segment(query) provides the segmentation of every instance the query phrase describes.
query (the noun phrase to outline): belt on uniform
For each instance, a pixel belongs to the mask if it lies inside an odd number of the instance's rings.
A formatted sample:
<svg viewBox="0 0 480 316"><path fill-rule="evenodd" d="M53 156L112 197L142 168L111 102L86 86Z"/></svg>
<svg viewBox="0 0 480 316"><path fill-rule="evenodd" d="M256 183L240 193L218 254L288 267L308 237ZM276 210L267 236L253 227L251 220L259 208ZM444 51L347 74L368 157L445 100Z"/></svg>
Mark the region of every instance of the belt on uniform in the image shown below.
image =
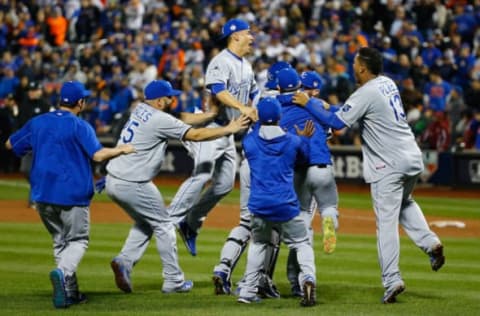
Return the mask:
<svg viewBox="0 0 480 316"><path fill-rule="evenodd" d="M310 165L310 167L314 166L318 168L325 168L329 165L325 164L312 164L314 165Z"/></svg>

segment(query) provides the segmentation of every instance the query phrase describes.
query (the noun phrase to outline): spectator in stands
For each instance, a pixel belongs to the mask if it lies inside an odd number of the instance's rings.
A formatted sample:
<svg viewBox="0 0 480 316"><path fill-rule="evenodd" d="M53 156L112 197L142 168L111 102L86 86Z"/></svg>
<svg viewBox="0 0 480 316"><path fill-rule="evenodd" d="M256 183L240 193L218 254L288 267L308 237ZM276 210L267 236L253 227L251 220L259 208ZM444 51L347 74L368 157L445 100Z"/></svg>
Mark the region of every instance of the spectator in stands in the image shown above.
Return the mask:
<svg viewBox="0 0 480 316"><path fill-rule="evenodd" d="M15 76L15 74L14 69L10 66L3 69L5 70L3 71L4 75L0 80L0 99L7 97L7 95L14 93L16 89L19 84L19 78Z"/></svg>
<svg viewBox="0 0 480 316"><path fill-rule="evenodd" d="M18 113L18 109L13 95L9 94L0 105L0 143L3 144L7 141L8 137L15 131L16 127L16 117ZM13 153L5 148L2 144L0 147L0 172L6 173L14 171L15 166L14 165L15 158Z"/></svg>
<svg viewBox="0 0 480 316"><path fill-rule="evenodd" d="M464 149L473 149L480 150L479 144L480 138L479 133L480 135L480 112L476 111L470 114L473 114L467 117L466 127L463 136L463 145Z"/></svg>
<svg viewBox="0 0 480 316"><path fill-rule="evenodd" d="M426 83L424 91L424 103L425 107L433 110L434 111L445 111L447 103L450 97L452 90L452 86L447 82L443 80L440 74L438 69L432 69L430 72L430 81Z"/></svg>
<svg viewBox="0 0 480 316"><path fill-rule="evenodd" d="M163 77L170 73L183 71L185 64L185 53L183 49L179 48L177 40L171 40L167 48L164 52L160 60L158 67L158 74ZM169 81L173 78L168 78Z"/></svg>
<svg viewBox="0 0 480 316"><path fill-rule="evenodd" d="M423 47L421 51L421 56L424 64L430 68L434 66L437 60L441 58L442 57L442 53L438 48L434 46L434 44L432 40L423 43Z"/></svg>
<svg viewBox="0 0 480 316"><path fill-rule="evenodd" d="M75 14L77 17L75 28L76 41L79 43L86 43L91 41L97 38L100 34L100 16L101 14L99 8L92 3L92 0L81 0L81 7Z"/></svg>
<svg viewBox="0 0 480 316"><path fill-rule="evenodd" d="M463 89L467 88L471 78L471 72L475 64L475 58L471 52L470 46L467 42L461 45L460 53L455 58L455 63L457 70L453 83L460 85Z"/></svg>
<svg viewBox="0 0 480 316"><path fill-rule="evenodd" d="M433 120L429 124L427 128L421 137L421 147L425 149L429 149L439 151L441 152L446 151L450 148L451 138L451 134L450 123L447 114L444 112L438 111L433 114Z"/></svg>
<svg viewBox="0 0 480 316"><path fill-rule="evenodd" d="M56 46L62 46L65 42L67 34L68 22L66 18L62 14L62 10L59 6L55 6L52 11L52 15L46 19L46 23L49 29L49 33L52 39L50 43Z"/></svg>
<svg viewBox="0 0 480 316"><path fill-rule="evenodd" d="M143 24L143 20L145 12L145 7L141 0L130 0L125 8L125 12L126 22L127 29L130 33L135 34L140 30Z"/></svg>

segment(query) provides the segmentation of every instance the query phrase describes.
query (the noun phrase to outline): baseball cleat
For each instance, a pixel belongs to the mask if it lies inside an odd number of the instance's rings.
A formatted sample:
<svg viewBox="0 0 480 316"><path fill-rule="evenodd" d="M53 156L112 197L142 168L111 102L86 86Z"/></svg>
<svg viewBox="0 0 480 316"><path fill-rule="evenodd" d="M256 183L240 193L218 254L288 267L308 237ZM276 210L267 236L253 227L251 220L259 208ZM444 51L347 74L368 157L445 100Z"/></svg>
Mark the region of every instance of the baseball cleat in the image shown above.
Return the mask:
<svg viewBox="0 0 480 316"><path fill-rule="evenodd" d="M122 261L122 260L118 258L114 258L111 262L111 267L113 271L115 277L115 281L118 288L124 292L127 293L131 293L132 291L131 281L130 276L130 271L127 267Z"/></svg>
<svg viewBox="0 0 480 316"><path fill-rule="evenodd" d="M87 302L87 298L85 294L81 293L79 289L77 280L75 272L70 276L65 276L65 287L66 293L67 299L66 297L67 306L73 305L76 304L82 304Z"/></svg>
<svg viewBox="0 0 480 316"><path fill-rule="evenodd" d="M323 238L323 242L324 252L327 254L331 254L335 251L336 247L336 242L337 242L334 222L332 217L325 217L322 222Z"/></svg>
<svg viewBox="0 0 480 316"><path fill-rule="evenodd" d="M177 229L186 247L188 252L193 256L196 256L197 252L196 251L196 239L198 234L188 226L188 225L185 221L181 221L183 222L180 222Z"/></svg>
<svg viewBox="0 0 480 316"><path fill-rule="evenodd" d="M241 297L243 296L238 297L237 302L240 303L249 304L253 303L257 303L261 302L261 298L255 295L256 296L248 297Z"/></svg>
<svg viewBox="0 0 480 316"><path fill-rule="evenodd" d="M82 304L87 303L87 297L85 294L78 292L76 296L67 296L66 303L67 301L67 306L78 304Z"/></svg>
<svg viewBox="0 0 480 316"><path fill-rule="evenodd" d="M227 294L227 295L231 294L231 284L229 280L228 281L228 277L227 273L219 271L215 271L212 280L214 284L215 289L214 290L216 295L220 295Z"/></svg>
<svg viewBox="0 0 480 316"><path fill-rule="evenodd" d="M68 307L65 286L65 282L64 275L62 270L57 268L57 269L52 270L50 273L50 278L53 288L53 304L55 308L66 308Z"/></svg>
<svg viewBox="0 0 480 316"><path fill-rule="evenodd" d="M311 277L307 277L303 284L303 298L300 303L302 307L307 307L314 306L316 303L316 288L314 279Z"/></svg>
<svg viewBox="0 0 480 316"><path fill-rule="evenodd" d="M402 293L405 289L405 286L403 282L401 282L393 286L386 290L382 299L383 304L388 304L395 303L396 301L396 296L397 296Z"/></svg>
<svg viewBox="0 0 480 316"><path fill-rule="evenodd" d="M303 298L303 291L299 284L296 284L291 286L291 294L294 298L295 297Z"/></svg>
<svg viewBox="0 0 480 316"><path fill-rule="evenodd" d="M185 280L181 285L176 287L170 288L164 288L163 287L162 292L167 294L170 293L183 293L191 291L191 290L193 287L193 281L189 280Z"/></svg>
<svg viewBox="0 0 480 316"><path fill-rule="evenodd" d="M270 279L265 284L259 285L257 288L257 295L262 298L280 298L280 294L277 288Z"/></svg>
<svg viewBox="0 0 480 316"><path fill-rule="evenodd" d="M432 270L435 271L439 270L444 264L445 262L445 257L443 254L443 245L441 244L437 244L437 245L433 247L431 252L429 254L431 266Z"/></svg>

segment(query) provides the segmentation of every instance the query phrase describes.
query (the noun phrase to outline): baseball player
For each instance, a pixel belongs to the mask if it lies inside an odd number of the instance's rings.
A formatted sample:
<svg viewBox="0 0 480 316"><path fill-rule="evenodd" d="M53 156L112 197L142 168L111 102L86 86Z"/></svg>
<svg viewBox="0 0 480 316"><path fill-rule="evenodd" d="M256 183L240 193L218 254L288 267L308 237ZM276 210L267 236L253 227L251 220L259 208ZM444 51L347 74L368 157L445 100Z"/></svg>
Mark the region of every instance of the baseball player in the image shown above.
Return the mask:
<svg viewBox="0 0 480 316"><path fill-rule="evenodd" d="M395 83L389 78L382 75L382 56L376 49L365 47L359 50L355 57L353 65L355 77L360 87L346 100L344 105L335 113L325 110L322 105L328 108L329 105L315 98L310 98L304 93L297 93L292 100L301 106L303 106L324 124L339 129L359 121L362 126L363 171L366 182L370 183L373 205L376 217L378 254L382 275L382 282L385 289L382 302L386 304L395 302L397 295L404 291L405 285L399 270L399 239L398 224L400 223L408 235L419 248L429 255L431 267L435 272L442 267L445 261L441 242L435 233L431 231L418 204L413 200L412 193L415 185L424 167L421 152L415 141L413 134L407 122L399 92Z"/></svg>
<svg viewBox="0 0 480 316"><path fill-rule="evenodd" d="M276 228L280 232L282 239L289 248L295 250L300 268L299 281L302 285L305 294L301 302L301 306L314 306L316 301L315 290L315 267L313 250L309 238L306 225L300 215L299 203L293 187L294 167L298 157L305 159L308 157L309 147L308 141L302 140L297 136L286 132L277 125L282 111L280 103L273 97L262 98L258 105L259 122L250 133L245 136L243 143L245 154L251 169L251 189L248 205L249 209L252 214L251 219L252 241L249 248L245 276L237 301L241 303L250 303L259 301L257 294L257 287L265 259L266 246L270 243L272 229ZM311 136L313 132L313 123L306 123L304 131L296 130L299 135ZM272 164L277 167L271 169Z"/></svg>
<svg viewBox="0 0 480 316"><path fill-rule="evenodd" d="M222 36L227 42L227 47L212 59L207 67L205 84L214 102L219 104L219 114L214 122L214 126L223 126L231 119L241 114L248 116L252 122L257 120L256 109L249 106L254 99L258 92L252 67L244 56L251 53L254 39L251 33L248 23L239 19L231 19L225 23L222 29ZM240 225L232 230L222 250L220 264L215 267L213 280L215 284L217 294L224 293L230 293L230 275L246 245L250 237L249 220L248 210L242 211ZM223 154L224 163L220 164L219 186L210 186L209 190L216 190L223 187L222 191L215 192L217 196L225 195L234 186L236 151L233 135L220 139L216 147L209 151L203 151L207 156L204 161L211 162ZM211 198L215 195L203 194L199 201L189 210L185 219L179 226L179 232L191 254L196 252L196 237L207 214L217 202L219 198Z"/></svg>
<svg viewBox="0 0 480 316"><path fill-rule="evenodd" d="M87 249L89 240L89 205L94 192L91 165L91 160L99 162L124 154L132 153L135 149L129 144L123 144L113 148L103 148L97 139L94 130L88 123L76 116L86 107L85 98L91 94L80 82L68 81L61 86L59 110L39 115L30 120L7 140L6 147L13 150L20 157L32 151L33 161L30 176L31 194L43 223L53 238L53 253L57 268L50 272L50 277L53 287L53 303L55 308L63 308L86 301L86 297L79 290L76 275L77 268Z"/></svg>
<svg viewBox="0 0 480 316"><path fill-rule="evenodd" d="M330 254L334 252L336 247L336 231L338 228L338 193L335 181L334 171L332 167L330 149L325 141L319 156L325 163L325 168L310 168L307 172L307 179L299 190L302 195L305 193L305 197L299 198L305 206L301 208L307 210L308 199L313 196L322 218L323 244L324 253ZM303 91L312 97L319 97L322 84L322 79L318 73L314 71L305 71L300 76ZM330 132L330 128L324 126L325 133L328 139Z"/></svg>
<svg viewBox="0 0 480 316"><path fill-rule="evenodd" d="M335 228L338 224L337 213L338 196L336 191L330 153L326 141L326 129L315 120L315 132L309 140L310 150L309 155L306 160L297 162L295 170L295 188L300 202L301 216L309 229L310 241L313 245L313 234L311 227L314 211L311 207L313 197L318 204L324 220L324 235L327 235L328 253L332 253L335 240ZM287 68L279 71L277 75L280 93L277 97L282 106L282 117L279 125L291 133L295 133L295 126L303 127L308 120L312 120L313 116L306 110L295 105L292 101L292 95L302 87L301 80L295 69ZM287 276L290 282L293 295L302 296L301 286L298 282L298 267L295 253L290 252L287 267ZM307 86L313 85L311 73L304 75Z"/></svg>
<svg viewBox="0 0 480 316"><path fill-rule="evenodd" d="M196 256L197 252L196 247L196 242L197 232L202 224L201 216L206 216L220 200L232 190L234 185L235 175L231 170L235 170L236 153L235 148L228 146L229 142L229 137L224 137L213 140L200 142L193 142L187 141L183 142L184 146L194 161L194 166L191 176L182 183L168 207L168 211L173 221L178 228L179 233L187 249L191 255ZM211 97L207 96L207 112L200 112L202 115L209 116L213 119L217 114L218 110ZM181 112L178 117L185 122L185 115L189 113ZM217 127L219 124L212 122L206 127Z"/></svg>
<svg viewBox="0 0 480 316"><path fill-rule="evenodd" d="M184 275L179 266L176 245L175 229L163 201L161 194L152 181L157 174L163 161L168 139L199 141L209 140L233 134L247 127L249 122L246 116L242 116L225 126L216 128L194 128L179 120L166 112L173 101L173 97L179 95L181 91L173 89L169 82L162 80L156 80L149 83L144 90L145 101L137 106L133 111L120 136L118 144L133 144L137 150L136 154L114 158L107 164L106 193L132 217L134 224L119 255L112 260L111 265L114 274L117 287L128 294L132 291L130 275L134 265L139 261L145 251L152 236L155 234L157 249L163 263L163 275L164 281L162 289L163 293L182 292L187 292L191 290L194 282L184 279Z"/></svg>
<svg viewBox="0 0 480 316"><path fill-rule="evenodd" d="M258 294L263 297L272 298L279 298L280 294L273 282L273 276L280 249L280 237L279 233L276 229L272 229L270 242L267 245L265 252L265 259L263 271L258 284ZM267 81L264 87L261 91L261 98L279 95L278 86L277 75L279 71L285 68L293 68L289 63L283 61L279 61L272 64L267 71ZM243 213L248 213L248 202L250 194L250 169L247 159L242 159L239 174L240 175L241 203L240 207ZM245 274L239 282L235 293L238 294L240 291L245 279Z"/></svg>

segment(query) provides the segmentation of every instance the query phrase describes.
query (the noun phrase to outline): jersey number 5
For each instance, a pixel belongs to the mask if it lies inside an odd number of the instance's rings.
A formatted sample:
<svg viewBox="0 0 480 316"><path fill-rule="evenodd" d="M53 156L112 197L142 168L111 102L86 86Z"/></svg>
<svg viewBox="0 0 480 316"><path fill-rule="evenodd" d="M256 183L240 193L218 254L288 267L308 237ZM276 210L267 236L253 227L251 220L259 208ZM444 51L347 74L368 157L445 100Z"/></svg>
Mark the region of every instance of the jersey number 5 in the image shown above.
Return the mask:
<svg viewBox="0 0 480 316"><path fill-rule="evenodd" d="M139 122L133 120L129 120L125 126L124 129L122 140L125 144L131 142L134 136L134 127L139 126Z"/></svg>
<svg viewBox="0 0 480 316"><path fill-rule="evenodd" d="M399 95L398 94L394 94L390 99L389 103L393 110L396 120L397 121L401 120L399 119L405 120L406 116L405 116L401 99Z"/></svg>

